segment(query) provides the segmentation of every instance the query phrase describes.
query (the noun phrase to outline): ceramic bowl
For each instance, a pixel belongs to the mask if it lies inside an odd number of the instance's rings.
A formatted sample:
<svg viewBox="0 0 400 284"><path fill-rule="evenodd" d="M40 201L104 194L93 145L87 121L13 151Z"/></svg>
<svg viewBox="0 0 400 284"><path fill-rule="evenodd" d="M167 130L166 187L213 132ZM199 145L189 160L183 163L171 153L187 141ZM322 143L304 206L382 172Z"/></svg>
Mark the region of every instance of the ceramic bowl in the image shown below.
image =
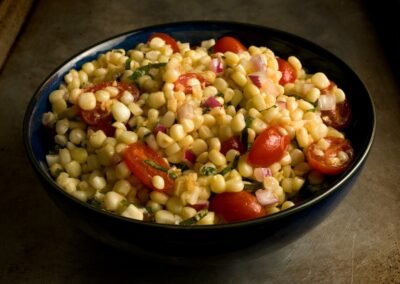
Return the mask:
<svg viewBox="0 0 400 284"><path fill-rule="evenodd" d="M239 260L266 254L284 246L300 237L328 216L332 209L336 207L355 182L364 164L372 144L375 130L375 114L372 100L364 84L350 67L330 52L309 41L288 33L265 27L246 24L225 22L182 22L142 28L113 37L90 47L69 59L52 73L48 77L33 95L26 112L23 129L24 140L28 157L44 189L56 204L74 224L94 238L107 244L153 259L163 260L175 263L214 263ZM152 32L168 33L177 40L195 45L206 39L218 38L224 35L232 35L237 38L245 45L268 46L280 57L294 55L298 57L309 73L320 71L324 72L344 90L352 106L352 122L345 132L354 147L354 159L349 167L344 173L329 179L316 191L310 188L305 188L297 201L296 206L277 214L254 220L229 224L206 226L181 226L156 224L127 219L95 208L70 196L60 188L49 174L45 160L45 155L48 151L51 143L45 137L41 117L50 107L48 100L49 94L58 87L66 73L72 68L79 69L85 62L95 59L100 53L119 48L129 49L141 42L146 42Z"/></svg>

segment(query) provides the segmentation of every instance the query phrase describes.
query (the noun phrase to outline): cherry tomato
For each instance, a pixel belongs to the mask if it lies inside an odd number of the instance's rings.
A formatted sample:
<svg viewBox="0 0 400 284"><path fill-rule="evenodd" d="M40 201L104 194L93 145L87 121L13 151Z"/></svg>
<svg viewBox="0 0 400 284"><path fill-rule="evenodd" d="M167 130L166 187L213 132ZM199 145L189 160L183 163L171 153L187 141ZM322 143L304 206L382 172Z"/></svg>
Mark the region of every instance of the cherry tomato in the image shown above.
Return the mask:
<svg viewBox="0 0 400 284"><path fill-rule="evenodd" d="M240 41L233 37L228 36L224 36L224 37L219 38L214 46L214 53L215 53L219 52L224 53L228 51L236 53L239 53L246 50L244 46Z"/></svg>
<svg viewBox="0 0 400 284"><path fill-rule="evenodd" d="M111 125L113 121L113 117L109 110L102 107L99 102L94 109L89 111L81 109L79 111L81 117L85 123L91 126L96 130L103 130L107 136L113 136L115 132L115 128ZM134 96L135 100L139 97L139 91L135 85L118 82L103 82L105 83L100 83L86 89L85 92L95 92L99 90L105 89L106 87L113 86L117 88L119 92L115 98L117 99L121 97L124 91L128 91Z"/></svg>
<svg viewBox="0 0 400 284"><path fill-rule="evenodd" d="M349 103L346 99L344 102L338 103L336 105L334 110L321 111L321 117L324 122L327 126L330 126L338 130L340 130L346 128L349 124L351 120L351 108Z"/></svg>
<svg viewBox="0 0 400 284"><path fill-rule="evenodd" d="M149 41L154 38L156 37L160 38L164 40L166 44L170 45L174 53L179 52L179 47L176 40L169 35L165 33L154 33L150 35L149 40Z"/></svg>
<svg viewBox="0 0 400 284"><path fill-rule="evenodd" d="M248 157L248 161L251 165L261 167L267 167L276 162L280 161L284 154L290 142L290 138L288 134L284 135L280 132L280 126L271 126L265 130L258 136L257 136L249 153Z"/></svg>
<svg viewBox="0 0 400 284"><path fill-rule="evenodd" d="M328 141L330 145L327 149L323 150L318 146L318 141L314 142L307 147L306 152L306 157L310 167L319 172L325 174L330 175L334 175L338 174L342 172L347 168L351 161L353 157L353 149L349 141L345 139L334 137L327 137L323 139ZM346 152L347 158L343 159L340 152Z"/></svg>
<svg viewBox="0 0 400 284"><path fill-rule="evenodd" d="M147 187L153 190L162 191L162 192L171 193L174 185L173 179L164 171L157 168L160 167L165 169L169 169L167 162L155 151L146 145L140 142L130 144L124 152L123 157L124 157L124 161L130 170L136 177L137 179ZM152 177L157 176L155 175L161 176L164 180L165 185L163 189L158 189L153 186L152 181Z"/></svg>
<svg viewBox="0 0 400 284"><path fill-rule="evenodd" d="M210 210L215 212L217 216L227 222L231 222L242 221L253 219L265 216L266 212L264 208L257 200L255 196L245 190L240 192L226 192L217 194L211 199L210 206Z"/></svg>
<svg viewBox="0 0 400 284"><path fill-rule="evenodd" d="M130 92L133 96L135 100L137 100L139 96L139 91L137 87L133 84L127 84L127 83L111 81L112 82L105 82L97 84L86 89L85 92L95 92L99 90L105 89L107 87L111 86L116 87L119 91L119 93L114 97L113 98L117 99L121 97L124 92L125 91L126 91Z"/></svg>
<svg viewBox="0 0 400 284"><path fill-rule="evenodd" d="M102 109L100 105L97 105L95 109L93 110L88 111L80 109L80 115L83 120L89 125L93 127L96 130L101 130L108 136L114 136L115 130L115 129L112 125L113 119L112 115L109 111L105 110Z"/></svg>
<svg viewBox="0 0 400 284"><path fill-rule="evenodd" d="M232 149L236 150L241 153L239 154L244 154L246 151L246 146L240 141L240 137L238 136L234 136L225 141L221 143L221 148L220 152L225 155L226 155L227 152Z"/></svg>
<svg viewBox="0 0 400 284"><path fill-rule="evenodd" d="M202 88L204 88L205 87L207 82L203 76L197 73L187 73L179 76L177 80L175 81L175 85L174 87L175 91L184 91L185 95L186 94L192 93L192 86L188 84L190 83L189 80L193 79L197 79L200 83Z"/></svg>
<svg viewBox="0 0 400 284"><path fill-rule="evenodd" d="M281 58L277 58L279 69L279 70L282 74L282 76L279 82L279 84L284 85L287 83L291 83L295 81L296 79L296 71L292 65L288 62L285 60Z"/></svg>

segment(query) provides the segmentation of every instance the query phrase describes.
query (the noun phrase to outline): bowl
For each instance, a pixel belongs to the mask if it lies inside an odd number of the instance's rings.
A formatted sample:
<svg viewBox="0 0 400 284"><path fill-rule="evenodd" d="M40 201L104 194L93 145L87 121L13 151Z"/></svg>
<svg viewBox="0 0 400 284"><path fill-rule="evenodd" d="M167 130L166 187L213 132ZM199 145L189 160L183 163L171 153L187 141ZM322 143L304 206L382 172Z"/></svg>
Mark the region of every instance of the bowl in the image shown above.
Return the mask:
<svg viewBox="0 0 400 284"><path fill-rule="evenodd" d="M372 144L375 130L375 114L372 100L365 86L352 69L333 54L311 42L291 34L266 27L240 23L195 21L174 23L142 28L113 37L90 47L72 57L50 74L34 94L27 108L24 120L23 133L27 155L44 189L55 203L77 227L94 238L109 245L152 259L177 263L221 263L226 260L239 261L246 257L254 257L269 253L286 245L300 237L324 219L336 207L353 185L362 169ZM72 197L61 189L49 174L45 158L50 146L44 134L45 130L41 122L42 115L51 108L48 99L49 94L58 87L67 71L73 68L79 69L85 62L95 59L100 53L119 48L129 49L141 42L146 42L152 32L164 32L183 42L189 42L195 45L206 39L218 38L224 35L232 35L240 40L244 45L269 46L280 58L295 54L310 72L322 71L345 91L352 107L352 121L345 133L354 146L354 159L349 167L344 173L326 180L319 189L305 188L299 197L296 206L282 212L259 219L236 223L205 226L179 226L150 223L128 219L97 209Z"/></svg>

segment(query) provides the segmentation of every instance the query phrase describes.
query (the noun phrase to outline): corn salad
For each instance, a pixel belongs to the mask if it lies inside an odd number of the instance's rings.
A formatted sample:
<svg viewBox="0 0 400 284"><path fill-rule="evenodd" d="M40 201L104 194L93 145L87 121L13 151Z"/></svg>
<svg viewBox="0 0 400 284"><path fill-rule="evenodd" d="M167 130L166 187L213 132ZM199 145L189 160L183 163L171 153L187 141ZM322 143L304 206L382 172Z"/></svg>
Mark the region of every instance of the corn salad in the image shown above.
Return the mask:
<svg viewBox="0 0 400 284"><path fill-rule="evenodd" d="M252 46L233 51L218 47L218 41L209 38L196 47L157 35L129 50L111 50L84 64L80 70L71 69L65 76L63 83L49 95L51 110L42 117L44 126L54 129L54 148L46 157L50 173L63 191L84 202L127 218L164 224L205 225L237 221L270 215L295 206L293 199L305 183L316 184L322 183L327 172L310 165L310 156L305 152L311 144L314 157L323 157L336 138L344 140L344 133L325 121L323 108L332 109L337 105L346 101L345 93L323 73L307 74L298 58L290 56L282 61L289 69L282 70L280 59L270 48ZM219 210L230 202L221 198L225 196L237 196L256 203L259 212L250 218L229 218L230 208ZM271 131L282 140L283 149L272 158L260 156L254 148L261 143L256 141ZM351 158L352 152L345 149L327 160L332 165L347 163ZM327 101L331 106L321 106L321 102ZM144 151L145 159L137 156Z"/></svg>

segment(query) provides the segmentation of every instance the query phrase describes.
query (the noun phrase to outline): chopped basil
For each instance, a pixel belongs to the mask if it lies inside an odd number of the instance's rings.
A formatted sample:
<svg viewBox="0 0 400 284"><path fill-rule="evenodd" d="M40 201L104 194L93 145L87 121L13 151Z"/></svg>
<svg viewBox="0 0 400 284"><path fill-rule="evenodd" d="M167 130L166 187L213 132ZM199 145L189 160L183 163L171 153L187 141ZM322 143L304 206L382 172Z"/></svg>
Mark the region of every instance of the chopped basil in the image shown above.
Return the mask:
<svg viewBox="0 0 400 284"><path fill-rule="evenodd" d="M101 209L102 205L103 204L99 201L95 199L93 199L87 202L87 203L94 207L98 209Z"/></svg>
<svg viewBox="0 0 400 284"><path fill-rule="evenodd" d="M171 170L158 164L151 160L144 160L144 164L145 163L154 168L163 172L167 173L172 179L176 179L177 178L177 174L173 172L169 171Z"/></svg>
<svg viewBox="0 0 400 284"><path fill-rule="evenodd" d="M217 172L216 168L212 167L209 167L203 166L200 171L200 174L204 176L211 176L217 174Z"/></svg>
<svg viewBox="0 0 400 284"><path fill-rule="evenodd" d="M62 146L58 144L54 144L54 146L49 150L49 154L51 155L58 154L60 149L62 148Z"/></svg>
<svg viewBox="0 0 400 284"><path fill-rule="evenodd" d="M263 188L263 184L260 182L252 182L250 183L244 183L244 190L250 191L252 192L257 190Z"/></svg>
<svg viewBox="0 0 400 284"><path fill-rule="evenodd" d="M219 172L219 174L224 175L226 174L237 167L239 161L240 155L236 155L232 163Z"/></svg>
<svg viewBox="0 0 400 284"><path fill-rule="evenodd" d="M132 59L130 58L128 58L125 63L125 70L130 70L131 68L131 63Z"/></svg>
<svg viewBox="0 0 400 284"><path fill-rule="evenodd" d="M177 164L172 164L170 165L174 166L182 171L188 170L189 168L187 164L183 163L175 163Z"/></svg>
<svg viewBox="0 0 400 284"><path fill-rule="evenodd" d="M303 100L311 104L315 107L316 105L316 103L311 102L300 96L293 94L284 94L289 97L293 97L298 100Z"/></svg>
<svg viewBox="0 0 400 284"><path fill-rule="evenodd" d="M180 225L193 225L195 224L202 219L208 214L208 210L202 210L200 211L192 217L184 220L180 222Z"/></svg>
<svg viewBox="0 0 400 284"><path fill-rule="evenodd" d="M224 98L224 94L221 92L220 92L216 94L215 97L219 97Z"/></svg>
<svg viewBox="0 0 400 284"><path fill-rule="evenodd" d="M63 171L63 169L61 168L57 168L54 174L54 178L57 178Z"/></svg>
<svg viewBox="0 0 400 284"><path fill-rule="evenodd" d="M246 128L251 128L251 125L254 120L254 118L252 117L247 117L245 118Z"/></svg>
<svg viewBox="0 0 400 284"><path fill-rule="evenodd" d="M316 108L313 108L306 110L306 112L315 112L316 110Z"/></svg>
<svg viewBox="0 0 400 284"><path fill-rule="evenodd" d="M165 63L152 63L154 64L150 64L137 68L131 76L130 79L135 80L142 76L147 75L151 69L156 68L160 68L165 66L167 64Z"/></svg>

